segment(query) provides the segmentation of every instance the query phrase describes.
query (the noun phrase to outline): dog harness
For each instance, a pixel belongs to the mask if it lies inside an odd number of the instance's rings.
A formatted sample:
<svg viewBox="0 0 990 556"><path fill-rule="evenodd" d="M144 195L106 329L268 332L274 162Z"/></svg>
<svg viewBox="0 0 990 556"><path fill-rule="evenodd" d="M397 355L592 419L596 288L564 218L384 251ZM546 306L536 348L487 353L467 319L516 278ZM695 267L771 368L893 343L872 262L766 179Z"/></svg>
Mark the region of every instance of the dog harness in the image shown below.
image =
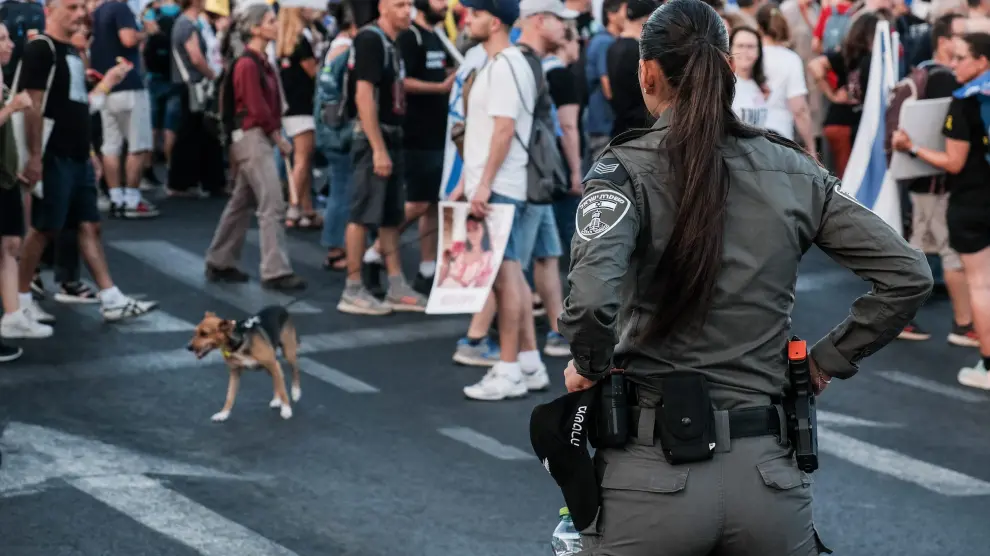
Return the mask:
<svg viewBox="0 0 990 556"><path fill-rule="evenodd" d="M226 360L235 352L242 348L254 333L259 335L276 350L280 347L281 330L288 318L288 313L282 306L271 306L263 309L256 314L241 321L237 321L230 335L230 342L229 349L221 349L221 353Z"/></svg>

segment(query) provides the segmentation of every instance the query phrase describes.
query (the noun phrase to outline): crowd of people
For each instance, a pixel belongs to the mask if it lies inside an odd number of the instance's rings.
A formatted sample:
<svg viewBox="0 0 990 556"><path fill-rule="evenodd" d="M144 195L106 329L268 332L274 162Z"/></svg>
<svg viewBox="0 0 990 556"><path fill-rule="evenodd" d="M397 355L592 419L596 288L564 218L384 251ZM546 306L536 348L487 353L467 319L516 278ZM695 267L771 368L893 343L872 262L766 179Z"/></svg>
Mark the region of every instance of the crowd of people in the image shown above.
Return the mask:
<svg viewBox="0 0 990 556"><path fill-rule="evenodd" d="M5 339L50 337L52 317L40 307L47 293L38 270L43 263L55 267L55 301L99 304L107 321L139 317L157 304L130 298L114 286L101 248L100 210L115 218L150 219L160 213L141 193L160 189L165 197L227 197L203 270L210 281L235 283L250 280L238 263L253 211L258 218L262 286L279 291L301 291L308 285L294 273L286 248L286 228L320 231L326 270L345 274L339 311L373 317L397 311L424 311L437 268L438 200L468 201L475 219L483 217L491 202L512 205L516 214L492 295L453 349L456 363L490 368L482 380L463 389L470 399L496 400L524 395L550 384L542 357L569 357L571 350L554 317L564 310L560 264L573 237L584 177L608 142L623 132L653 124L639 86L640 35L659 0L343 0L319 9L252 0L155 0L137 9L122 0L48 0L45 22L37 35L0 26L0 53L8 102L0 113L0 234L3 238L0 284L4 312L0 334ZM899 78L927 77L919 98L946 97L990 69L990 0L945 0L915 6L908 0L783 0L709 0L728 28L736 82L732 110L745 122L798 142L841 178L858 131L877 23L885 20L900 36ZM985 362L959 373L962 383L990 390L990 230L983 215L990 205L986 134L976 97L953 99L945 124L946 152L916 147L904 132L891 130L890 145L943 170L944 174L903 184L907 226L914 245L938 256L955 315L949 343L980 349ZM531 203L533 164L558 164L553 203ZM405 277L399 256L403 231L418 226L420 260L414 276ZM459 183L449 192L442 185L452 155L462 162ZM899 337L924 341L931 336L914 322ZM550 315L547 337L537 339L535 317ZM21 348L1 344L0 361L18 358ZM80 257L89 267L96 288L79 278ZM463 115L454 114L452 89L462 93ZM555 136L549 149L538 139L545 128ZM457 80L470 65L470 89ZM168 171L163 181L154 170L163 163Z"/></svg>

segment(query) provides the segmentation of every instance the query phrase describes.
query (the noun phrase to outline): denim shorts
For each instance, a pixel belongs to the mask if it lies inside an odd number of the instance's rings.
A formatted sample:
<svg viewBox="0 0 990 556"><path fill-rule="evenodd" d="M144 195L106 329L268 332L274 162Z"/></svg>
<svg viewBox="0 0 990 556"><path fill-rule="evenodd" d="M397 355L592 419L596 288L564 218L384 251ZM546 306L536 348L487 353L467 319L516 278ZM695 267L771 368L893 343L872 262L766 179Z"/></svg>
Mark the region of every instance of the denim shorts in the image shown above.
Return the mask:
<svg viewBox="0 0 990 556"><path fill-rule="evenodd" d="M492 193L489 199L489 203L508 204L514 206L515 210L510 233L507 242L503 260L508 261L519 261L524 271L529 267L534 247L537 237L538 227L532 225L526 214L529 206L526 202L517 200L497 193Z"/></svg>
<svg viewBox="0 0 990 556"><path fill-rule="evenodd" d="M77 229L80 223L100 222L100 214L97 203L98 195L94 172L89 159L77 160L46 155L43 159L43 199L32 199L31 208L31 226L39 231L46 232L68 229L72 230Z"/></svg>
<svg viewBox="0 0 990 556"><path fill-rule="evenodd" d="M181 101L174 85L170 81L160 78L152 77L147 80L148 91L150 102L152 129L157 130L168 130L173 132L177 130L181 113Z"/></svg>
<svg viewBox="0 0 990 556"><path fill-rule="evenodd" d="M562 248L554 211L554 206L550 204L528 204L524 212L522 226L528 230L535 229L535 239L529 252L520 252L521 259L528 260L536 259L557 258L562 257Z"/></svg>

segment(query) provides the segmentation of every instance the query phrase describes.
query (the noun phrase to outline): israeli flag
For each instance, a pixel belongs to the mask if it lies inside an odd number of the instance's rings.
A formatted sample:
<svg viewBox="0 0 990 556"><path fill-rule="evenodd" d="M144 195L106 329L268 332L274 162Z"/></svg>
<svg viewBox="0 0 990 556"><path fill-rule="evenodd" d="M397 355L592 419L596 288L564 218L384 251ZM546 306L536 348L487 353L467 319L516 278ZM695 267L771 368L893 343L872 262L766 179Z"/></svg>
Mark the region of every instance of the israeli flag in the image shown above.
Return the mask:
<svg viewBox="0 0 990 556"><path fill-rule="evenodd" d="M873 46L868 85L864 100L860 124L848 164L842 179L842 191L871 210L899 233L903 233L898 183L888 174L884 142L886 134L885 118L889 93L896 84L894 56L888 22L880 21L877 25Z"/></svg>
<svg viewBox="0 0 990 556"><path fill-rule="evenodd" d="M457 70L455 80L450 93L448 103L448 112L443 173L439 191L439 200L446 200L456 187L460 179L463 163L451 138L451 133L454 123L464 121L463 86L467 77L472 70L476 71L483 67L489 57L481 44L473 47L466 52Z"/></svg>

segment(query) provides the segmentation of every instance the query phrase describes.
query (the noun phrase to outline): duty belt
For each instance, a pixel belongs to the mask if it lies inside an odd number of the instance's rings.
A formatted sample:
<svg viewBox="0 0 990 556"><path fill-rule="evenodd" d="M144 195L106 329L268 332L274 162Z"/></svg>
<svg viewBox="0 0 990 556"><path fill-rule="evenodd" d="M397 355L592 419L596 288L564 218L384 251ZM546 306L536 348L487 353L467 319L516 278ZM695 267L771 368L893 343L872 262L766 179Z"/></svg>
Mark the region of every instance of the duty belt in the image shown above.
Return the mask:
<svg viewBox="0 0 990 556"><path fill-rule="evenodd" d="M781 432L781 425L784 417L782 407L775 405L715 412L717 429L723 427L727 424L729 431L729 438L738 438L768 436L775 436L780 440ZM658 437L655 413L653 409L647 409L637 406L631 406L629 414L629 436L637 439L633 442L648 444ZM648 434L651 430L653 434L653 439L637 438L641 432ZM640 423L641 417L645 412L653 423Z"/></svg>

